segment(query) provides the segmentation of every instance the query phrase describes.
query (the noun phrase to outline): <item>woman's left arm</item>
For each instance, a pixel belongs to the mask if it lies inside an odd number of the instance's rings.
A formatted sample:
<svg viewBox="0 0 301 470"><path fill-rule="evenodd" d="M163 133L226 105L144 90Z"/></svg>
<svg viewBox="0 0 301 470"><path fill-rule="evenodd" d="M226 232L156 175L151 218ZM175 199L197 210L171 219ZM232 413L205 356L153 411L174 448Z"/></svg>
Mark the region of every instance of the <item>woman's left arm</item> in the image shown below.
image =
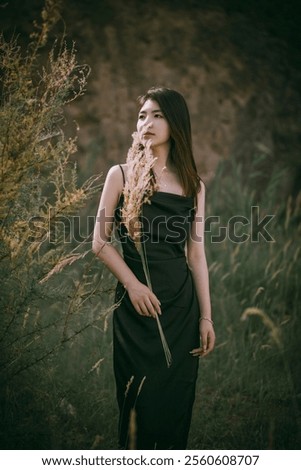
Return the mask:
<svg viewBox="0 0 301 470"><path fill-rule="evenodd" d="M205 185L201 181L201 188L197 196L197 205L194 222L192 223L191 234L187 244L187 257L189 266L191 270L198 298L200 310L200 329L201 347L190 351L193 356L205 356L213 350L215 342L215 334L212 320L208 270L204 244L205 220Z"/></svg>

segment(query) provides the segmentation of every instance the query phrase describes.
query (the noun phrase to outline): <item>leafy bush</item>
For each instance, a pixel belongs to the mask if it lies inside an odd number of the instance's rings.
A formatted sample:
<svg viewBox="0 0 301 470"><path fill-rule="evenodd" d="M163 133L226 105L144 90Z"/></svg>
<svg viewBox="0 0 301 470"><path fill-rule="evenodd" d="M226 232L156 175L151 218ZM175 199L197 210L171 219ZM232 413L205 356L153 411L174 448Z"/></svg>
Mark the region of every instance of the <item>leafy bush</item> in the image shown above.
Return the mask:
<svg viewBox="0 0 301 470"><path fill-rule="evenodd" d="M110 277L104 278L103 268L91 253L88 227L79 211L100 189L99 177L93 177L78 187L76 166L71 160L76 151L76 136L66 139L64 131L65 120L64 107L84 94L90 67L77 64L74 46L67 46L63 39L53 44L46 58L45 53L48 33L59 17L56 1L48 0L42 13L42 25L37 24L27 50L23 52L16 39L0 39L2 97L0 115L0 147L1 163L0 186L1 238L0 245L1 299L0 347L2 448L42 448L73 445L74 437L69 439L62 425L66 418L74 419L74 407L68 401L68 388L75 375L79 382L90 373L97 375L102 361L102 347L93 348L85 332L89 329L97 333L106 326L104 322L108 308L113 304ZM78 220L87 233L79 239L73 236ZM81 352L84 348L87 370L82 364ZM84 258L75 270L71 263ZM73 356L70 362L72 348L77 350ZM58 439L58 432L65 438Z"/></svg>

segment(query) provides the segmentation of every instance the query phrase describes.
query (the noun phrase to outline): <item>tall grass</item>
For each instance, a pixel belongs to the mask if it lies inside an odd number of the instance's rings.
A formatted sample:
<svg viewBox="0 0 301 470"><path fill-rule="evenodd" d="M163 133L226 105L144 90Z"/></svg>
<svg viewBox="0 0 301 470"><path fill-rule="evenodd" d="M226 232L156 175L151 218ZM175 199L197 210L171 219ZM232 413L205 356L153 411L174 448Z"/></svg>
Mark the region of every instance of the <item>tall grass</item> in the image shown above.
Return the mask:
<svg viewBox="0 0 301 470"><path fill-rule="evenodd" d="M234 158L230 164L222 164L208 193L207 215L221 215L222 225L234 215L241 215L250 219L251 206L259 206L260 220L266 214L273 214L274 218L266 227L275 241L269 243L260 236L257 241L248 240L243 243L235 243L227 237L222 243L212 243L212 234L207 232L207 249L211 282L213 313L216 325L217 343L215 352L207 359L201 361L197 397L190 442L191 448L232 449L298 449L300 445L300 396L301 377L299 312L300 306L300 248L299 244L300 228L300 206L283 197L283 186L287 177L285 169L277 168L268 176L259 170L265 157L257 157L247 172ZM252 228L247 226L248 233L252 236Z"/></svg>

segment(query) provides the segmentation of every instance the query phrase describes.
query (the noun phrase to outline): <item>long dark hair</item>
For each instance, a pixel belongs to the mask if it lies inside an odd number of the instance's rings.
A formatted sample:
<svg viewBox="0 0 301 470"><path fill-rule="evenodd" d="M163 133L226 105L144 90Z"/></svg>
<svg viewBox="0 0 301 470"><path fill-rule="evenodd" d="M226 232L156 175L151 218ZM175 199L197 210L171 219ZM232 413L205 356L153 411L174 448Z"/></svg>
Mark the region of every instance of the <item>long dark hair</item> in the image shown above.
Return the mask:
<svg viewBox="0 0 301 470"><path fill-rule="evenodd" d="M191 127L189 111L184 97L178 91L163 87L152 87L143 95L137 99L142 107L147 100L156 101L159 105L161 110L169 125L171 137L170 156L171 162L176 169L182 185L185 195L195 197L200 189L200 178L198 175L192 149Z"/></svg>

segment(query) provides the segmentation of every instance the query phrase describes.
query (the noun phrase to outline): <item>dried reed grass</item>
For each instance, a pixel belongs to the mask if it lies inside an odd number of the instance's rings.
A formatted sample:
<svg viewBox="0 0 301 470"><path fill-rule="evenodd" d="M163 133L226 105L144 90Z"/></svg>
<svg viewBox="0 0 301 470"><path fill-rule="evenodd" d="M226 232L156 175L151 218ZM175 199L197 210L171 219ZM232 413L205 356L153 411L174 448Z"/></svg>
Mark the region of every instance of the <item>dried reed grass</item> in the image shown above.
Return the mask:
<svg viewBox="0 0 301 470"><path fill-rule="evenodd" d="M136 248L141 258L148 287L152 291L152 286L145 248L145 246L141 240L141 236L143 232L143 226L140 218L142 214L143 204L151 203L150 199L156 187L153 177L152 170L156 160L151 150L151 141L147 141L144 147L141 142L138 133L136 132L132 135L133 141L127 156L127 165L128 169L127 176L127 180L124 187L124 202L122 210L122 220L127 229L129 236L133 239ZM172 356L159 319L157 311L155 316L161 341L166 359L167 367L170 367L172 362Z"/></svg>
<svg viewBox="0 0 301 470"><path fill-rule="evenodd" d="M263 323L268 329L271 337L279 349L282 350L283 348L283 344L281 336L281 332L280 330L267 314L265 311L259 308L255 307L250 307L246 309L245 309L241 316L241 321L245 321L251 316L257 316L261 319Z"/></svg>

